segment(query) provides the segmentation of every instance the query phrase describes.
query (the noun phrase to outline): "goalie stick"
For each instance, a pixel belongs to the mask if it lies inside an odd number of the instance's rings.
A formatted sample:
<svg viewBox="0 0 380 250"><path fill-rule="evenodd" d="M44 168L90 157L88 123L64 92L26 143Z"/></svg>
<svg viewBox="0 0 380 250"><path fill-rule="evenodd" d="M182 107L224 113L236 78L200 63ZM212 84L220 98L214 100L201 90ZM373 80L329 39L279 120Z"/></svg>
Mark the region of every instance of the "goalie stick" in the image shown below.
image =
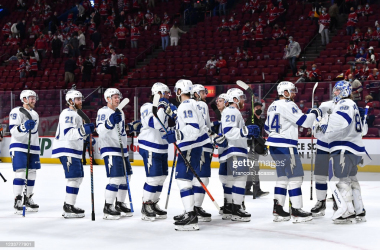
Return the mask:
<svg viewBox="0 0 380 250"><path fill-rule="evenodd" d="M91 195L92 211L91 216L92 214L92 221L95 221L94 202L94 188L93 167L93 163L94 159L93 159L91 154L92 152L92 134L88 135L90 136L89 142L90 148L89 157L90 155L90 167L91 185ZM85 124L87 124L91 123L91 121L89 117L81 110L80 109L76 109L77 114L84 120ZM84 147L84 155L85 153L86 147L85 149Z"/></svg>
<svg viewBox="0 0 380 250"><path fill-rule="evenodd" d="M26 204L27 188L28 174L30 158L30 154L31 134L31 130L29 130L28 134L28 143L27 156L26 173L24 189L23 196L23 212L22 214L24 218L25 216L26 208ZM25 108L22 107L18 110L26 116L28 120L33 120L32 116L30 114Z"/></svg>
<svg viewBox="0 0 380 250"><path fill-rule="evenodd" d="M175 147L176 148L183 159L186 165L197 179L212 201L219 212L220 211L220 207L219 206L207 188L195 171L181 151L176 143L175 142L173 143ZM158 109L158 105L160 97L159 93L154 96L153 103L153 108L152 110L153 114L159 122L162 127L165 131L166 133L168 132L164 125L159 118L157 114Z"/></svg>

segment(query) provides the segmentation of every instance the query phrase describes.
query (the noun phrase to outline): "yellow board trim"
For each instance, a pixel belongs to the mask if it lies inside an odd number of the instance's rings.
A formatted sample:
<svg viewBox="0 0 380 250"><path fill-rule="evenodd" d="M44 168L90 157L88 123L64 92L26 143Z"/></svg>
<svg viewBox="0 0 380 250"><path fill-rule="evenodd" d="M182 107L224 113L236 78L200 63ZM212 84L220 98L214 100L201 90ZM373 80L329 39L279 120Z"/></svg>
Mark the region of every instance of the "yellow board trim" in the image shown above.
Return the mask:
<svg viewBox="0 0 380 250"><path fill-rule="evenodd" d="M380 172L380 165L368 165L364 167L359 167L358 170L360 172ZM40 158L40 162L44 164L60 164L60 160L56 158ZM134 160L134 162L130 162L132 166L143 166L144 164L143 160ZM11 157L0 157L0 160L5 163L11 163ZM261 164L259 169L275 169L270 166ZM211 168L219 168L219 162L212 162L211 164ZM303 164L303 169L306 170L310 170L311 166L311 164ZM96 163L100 165L104 165L104 160L96 159ZM170 167L171 167L173 163L173 161L168 161L169 168Z"/></svg>

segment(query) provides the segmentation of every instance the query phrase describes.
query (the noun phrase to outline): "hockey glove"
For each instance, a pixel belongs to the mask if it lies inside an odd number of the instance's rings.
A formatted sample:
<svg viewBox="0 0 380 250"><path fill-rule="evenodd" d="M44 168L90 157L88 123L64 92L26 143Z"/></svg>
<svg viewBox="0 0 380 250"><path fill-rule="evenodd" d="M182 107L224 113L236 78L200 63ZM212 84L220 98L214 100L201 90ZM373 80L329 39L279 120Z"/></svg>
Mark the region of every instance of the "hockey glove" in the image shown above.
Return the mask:
<svg viewBox="0 0 380 250"><path fill-rule="evenodd" d="M216 137L214 140L215 145L218 145L216 146L225 148L228 146L228 142L224 135L220 134L217 135L220 137Z"/></svg>
<svg viewBox="0 0 380 250"><path fill-rule="evenodd" d="M260 134L260 128L256 125L250 125L243 127L240 131L241 136L244 137L252 137L257 138Z"/></svg>
<svg viewBox="0 0 380 250"><path fill-rule="evenodd" d="M139 133L142 126L142 125L139 119L138 121L134 121L130 123L126 124L128 125L128 129L131 134L131 132L135 132Z"/></svg>
<svg viewBox="0 0 380 250"><path fill-rule="evenodd" d="M310 113L314 114L316 117L316 119L320 120L322 116L322 110L318 108L313 108L309 111L311 112L307 111Z"/></svg>
<svg viewBox="0 0 380 250"><path fill-rule="evenodd" d="M95 138L93 136L92 138L92 146L94 146L96 142ZM88 135L85 141L87 143L89 143L90 138Z"/></svg>
<svg viewBox="0 0 380 250"><path fill-rule="evenodd" d="M85 124L81 126L78 130L81 136L83 137L90 134L94 132L95 127L94 124L90 123L89 124Z"/></svg>
<svg viewBox="0 0 380 250"><path fill-rule="evenodd" d="M34 129L34 128L36 124L36 122L32 120L28 120L22 124L18 127L19 132L27 132Z"/></svg>
<svg viewBox="0 0 380 250"><path fill-rule="evenodd" d="M217 134L219 132L219 128L221 123L220 121L215 121L213 122L212 123L211 130L215 133Z"/></svg>
<svg viewBox="0 0 380 250"><path fill-rule="evenodd" d="M107 129L113 129L115 125L116 124L120 123L122 119L122 116L120 112L116 112L112 114L111 114L107 120L105 124Z"/></svg>
<svg viewBox="0 0 380 250"><path fill-rule="evenodd" d="M175 105L171 104L165 109L166 116L167 115L172 119L175 121L176 121L177 115L177 107Z"/></svg>
<svg viewBox="0 0 380 250"><path fill-rule="evenodd" d="M364 123L365 112L365 108L359 107L358 110L359 108L359 112L361 119L362 123Z"/></svg>
<svg viewBox="0 0 380 250"><path fill-rule="evenodd" d="M164 98L160 98L159 101L158 105L158 109L163 108L164 108L164 110L168 107L169 103L168 99Z"/></svg>
<svg viewBox="0 0 380 250"><path fill-rule="evenodd" d="M161 138L167 140L169 144L170 143L173 143L177 141L178 140L183 140L183 133L179 130L175 130L171 131L168 131L167 134L166 134Z"/></svg>

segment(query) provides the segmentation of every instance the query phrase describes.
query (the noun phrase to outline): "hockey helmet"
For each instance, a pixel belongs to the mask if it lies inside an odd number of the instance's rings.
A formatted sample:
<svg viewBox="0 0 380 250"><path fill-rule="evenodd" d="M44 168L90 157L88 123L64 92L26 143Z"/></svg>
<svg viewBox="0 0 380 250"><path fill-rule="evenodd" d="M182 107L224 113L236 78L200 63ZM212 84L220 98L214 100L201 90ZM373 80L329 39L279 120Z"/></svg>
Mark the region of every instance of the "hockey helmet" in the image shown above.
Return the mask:
<svg viewBox="0 0 380 250"><path fill-rule="evenodd" d="M26 98L28 100L29 97L31 96L35 96L37 101L38 101L38 96L35 91L29 90L23 90L20 95L20 99L23 104L25 103L26 104L23 99Z"/></svg>
<svg viewBox="0 0 380 250"><path fill-rule="evenodd" d="M351 84L347 81L341 80L343 81L338 81L335 85L333 89L333 98L334 102L338 102L339 101L343 98L349 97L350 96L352 92L352 88ZM334 94L335 91L339 91L339 94L337 95Z"/></svg>
<svg viewBox="0 0 380 250"><path fill-rule="evenodd" d="M65 96L65 99L68 105L71 105L69 101L70 101L70 98L74 103L74 99L77 98L82 98L82 102L83 100L83 96L81 92L77 90L73 89L72 89L68 91Z"/></svg>
<svg viewBox="0 0 380 250"><path fill-rule="evenodd" d="M107 103L108 103L108 102L107 98L111 98L114 95L119 95L121 101L122 97L123 98L121 93L118 89L114 88L108 88L104 93L104 98Z"/></svg>
<svg viewBox="0 0 380 250"><path fill-rule="evenodd" d="M279 96L281 95L286 98L289 99L290 99L291 95L289 94L293 93L297 93L298 91L297 87L291 82L287 81L283 81L279 83L277 87L277 91ZM288 91L289 95L287 98L284 94L285 91Z"/></svg>
<svg viewBox="0 0 380 250"><path fill-rule="evenodd" d="M151 89L152 95L154 95L158 93L159 92L164 95L164 92L168 92L170 97L171 92L168 86L167 85L160 82L156 82L152 87Z"/></svg>

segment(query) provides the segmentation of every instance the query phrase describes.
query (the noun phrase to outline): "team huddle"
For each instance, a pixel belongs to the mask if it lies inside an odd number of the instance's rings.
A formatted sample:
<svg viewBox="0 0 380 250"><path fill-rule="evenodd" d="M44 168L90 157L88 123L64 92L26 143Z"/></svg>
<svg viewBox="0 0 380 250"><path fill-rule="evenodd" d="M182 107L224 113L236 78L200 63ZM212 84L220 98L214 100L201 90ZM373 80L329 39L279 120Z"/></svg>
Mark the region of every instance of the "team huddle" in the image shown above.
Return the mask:
<svg viewBox="0 0 380 250"><path fill-rule="evenodd" d="M155 83L151 90L150 102L143 104L140 110L141 120L125 124L125 114L119 110L123 102L121 92L113 87L103 92L107 105L98 110L96 124L85 122L81 114L83 96L79 90L68 90L65 99L68 107L61 112L53 144L52 157L61 161L67 181L63 212L63 218L83 218L86 211L75 206L81 183L84 177L82 158L84 141L97 146L104 161L109 182L105 188L104 220L116 220L123 216L133 216L133 210L130 189L132 170L128 157L127 133L138 132L139 152L143 159L146 174L141 207L142 220L149 221L167 218L167 212L159 207L160 196L168 174L168 145L173 143L179 153L175 168L175 177L185 212L174 217L175 229L181 231L199 230L198 222L210 222L212 216L202 208L206 192L218 207L207 187L211 176L212 154L217 146L219 158L219 176L224 192L224 203L219 212L224 220L248 222L252 219L244 204L244 199L247 176L250 166L243 164L248 158L249 139L261 139L264 148L269 146L269 152L274 161L283 163L276 166L277 180L275 185L273 214L275 222L288 221L292 218L294 223L311 221L313 217L325 216L327 188L329 184L334 196L334 223L350 223L354 221L365 221L365 211L362 200L360 186L356 177L358 165L366 154L362 139L368 128L362 113L351 99L352 88L349 82L341 81L335 84L332 101L323 102L319 108L312 108L305 115L293 101L298 89L290 82L282 82L277 85L278 99L269 106L264 127L268 137L266 142L261 138L259 125L246 125L240 110L244 108L246 97L242 89L232 88L217 97L216 105L221 115L220 120L211 122L206 98L208 93L206 88L199 84L193 85L190 80L178 80L173 91L180 105L177 107L168 101L171 94L169 87L162 83ZM33 90L23 90L20 96L23 106L14 108L9 115L11 136L10 151L15 178L13 182L15 199L14 205L15 213L38 212L39 206L32 199L36 176L36 170L41 168L39 157L40 152L38 129L39 117L34 108L39 97ZM317 140L316 147L315 174L317 203L310 213L302 210L303 205L301 188L304 174L300 158L297 151L298 135L298 126L312 129ZM283 210L288 189L290 200L289 213ZM330 182L331 171L340 180L337 184ZM90 135L96 130L99 136L96 142ZM129 193L130 209L125 201ZM176 124L169 128L169 121Z"/></svg>

